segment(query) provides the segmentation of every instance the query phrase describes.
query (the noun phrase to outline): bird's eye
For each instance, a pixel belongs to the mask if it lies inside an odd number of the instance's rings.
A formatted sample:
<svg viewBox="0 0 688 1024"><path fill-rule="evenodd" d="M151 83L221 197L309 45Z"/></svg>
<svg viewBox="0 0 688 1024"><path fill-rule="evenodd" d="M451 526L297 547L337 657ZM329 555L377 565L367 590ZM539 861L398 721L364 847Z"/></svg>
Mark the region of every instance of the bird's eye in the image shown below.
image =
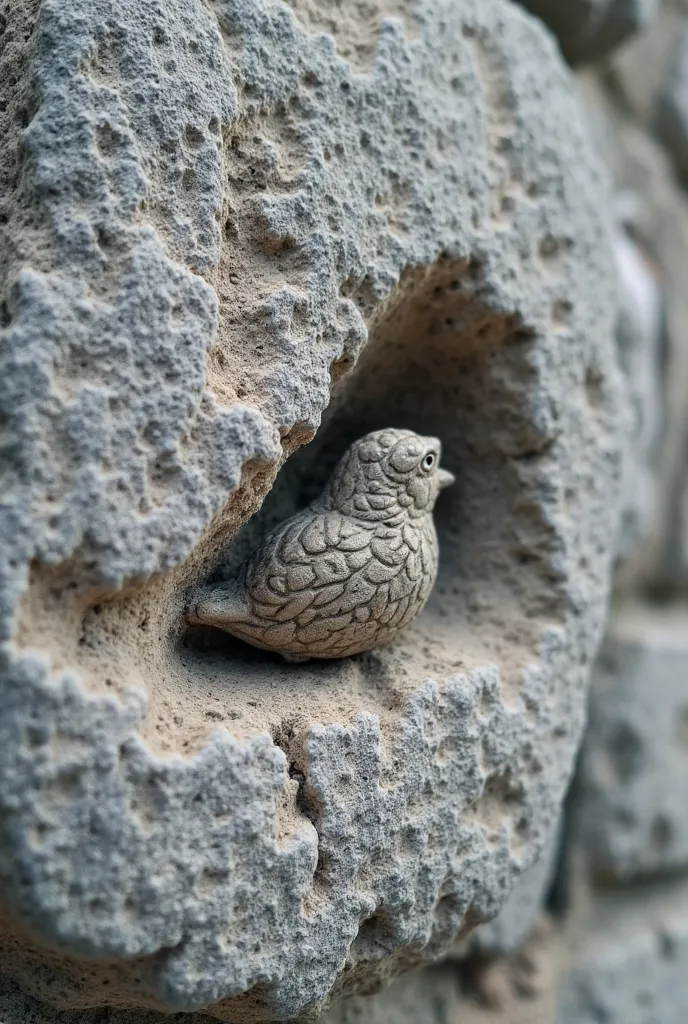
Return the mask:
<svg viewBox="0 0 688 1024"><path fill-rule="evenodd" d="M436 460L436 454L433 452L428 452L424 457L421 464L423 470L430 471L434 467Z"/></svg>

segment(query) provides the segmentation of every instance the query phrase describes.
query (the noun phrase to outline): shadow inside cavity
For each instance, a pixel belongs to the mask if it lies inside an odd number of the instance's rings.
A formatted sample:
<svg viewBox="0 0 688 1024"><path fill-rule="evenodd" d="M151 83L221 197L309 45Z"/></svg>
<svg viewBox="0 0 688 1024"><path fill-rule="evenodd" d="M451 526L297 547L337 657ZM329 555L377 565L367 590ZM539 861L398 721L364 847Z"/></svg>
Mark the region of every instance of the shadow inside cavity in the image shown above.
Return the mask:
<svg viewBox="0 0 688 1024"><path fill-rule="evenodd" d="M248 671L256 681L263 675L269 680L273 679L276 670L282 670L286 677L302 674L314 674L320 677L327 672L328 667L334 672L338 671L339 659L312 658L301 662L292 662L275 652L256 647L216 627L194 624L189 627L182 640L181 646L188 659L204 660L208 661L219 660L234 664L239 671Z"/></svg>
<svg viewBox="0 0 688 1024"><path fill-rule="evenodd" d="M434 516L440 543L440 560L436 588L420 617L387 646L375 652L334 661L318 660L294 664L209 627L188 628L179 651L189 674L203 676L210 666L242 701L252 687L265 692L276 680L319 702L328 691L348 686L354 696L364 692L375 701L381 692L397 694L429 677L442 678L487 660L517 664L521 649L524 663L532 657L534 638L543 623L559 615L560 599L550 565L555 540L535 501L528 498L528 478L544 444L530 423L532 334L520 327L516 316L493 311L483 289L478 265L439 263L430 271L408 273L370 331L370 339L352 372L338 381L316 437L286 462L260 510L218 555L209 583L228 578L271 529L316 498L348 445L371 430L398 427L439 437L443 447L442 465L456 475L456 483L439 497Z"/></svg>

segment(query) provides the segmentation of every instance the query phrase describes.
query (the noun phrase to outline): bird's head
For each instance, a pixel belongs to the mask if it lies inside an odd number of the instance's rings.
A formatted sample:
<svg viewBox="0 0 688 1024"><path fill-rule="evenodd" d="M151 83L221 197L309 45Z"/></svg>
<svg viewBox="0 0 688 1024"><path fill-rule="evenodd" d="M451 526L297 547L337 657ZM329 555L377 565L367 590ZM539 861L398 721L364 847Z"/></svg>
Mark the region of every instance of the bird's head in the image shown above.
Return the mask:
<svg viewBox="0 0 688 1024"><path fill-rule="evenodd" d="M368 434L350 447L339 463L319 500L322 505L358 519L376 522L405 517L415 518L432 513L439 491L454 482L453 475L440 467L441 445L438 439L419 435L409 430L387 429Z"/></svg>

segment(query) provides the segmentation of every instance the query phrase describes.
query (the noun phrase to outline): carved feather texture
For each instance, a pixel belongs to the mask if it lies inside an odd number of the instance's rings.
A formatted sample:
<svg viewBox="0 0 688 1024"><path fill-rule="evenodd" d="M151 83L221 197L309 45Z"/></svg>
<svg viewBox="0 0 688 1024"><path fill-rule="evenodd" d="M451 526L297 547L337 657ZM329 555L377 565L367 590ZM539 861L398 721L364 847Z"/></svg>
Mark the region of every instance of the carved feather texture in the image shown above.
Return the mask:
<svg viewBox="0 0 688 1024"><path fill-rule="evenodd" d="M299 657L337 658L368 650L386 642L415 618L429 597L437 575L438 547L432 513L438 491L454 479L439 467L440 443L435 438L422 438L409 431L389 430L369 435L349 448L319 500L275 529L240 568L234 579L205 592L190 616L195 621L215 625L256 646Z"/></svg>

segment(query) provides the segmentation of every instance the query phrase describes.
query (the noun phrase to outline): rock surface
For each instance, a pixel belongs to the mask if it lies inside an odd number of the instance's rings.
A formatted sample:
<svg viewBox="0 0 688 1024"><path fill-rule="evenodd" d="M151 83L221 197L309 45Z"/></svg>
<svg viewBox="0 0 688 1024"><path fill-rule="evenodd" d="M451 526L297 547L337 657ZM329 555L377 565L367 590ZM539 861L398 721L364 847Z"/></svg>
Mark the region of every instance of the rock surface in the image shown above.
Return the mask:
<svg viewBox="0 0 688 1024"><path fill-rule="evenodd" d="M446 963L407 973L382 991L341 1001L318 1020L320 1024L467 1024L553 1024L559 965L557 943L545 929L516 959L499 961L477 974L459 970L456 964ZM153 1011L105 1009L86 1011L61 1011L44 1005L29 997L15 984L0 976L0 1021L4 1024L171 1024L212 1024L212 1019L204 1014L161 1014Z"/></svg>
<svg viewBox="0 0 688 1024"><path fill-rule="evenodd" d="M581 732L588 671L604 617L619 475L617 370L611 341L615 313L608 200L568 76L543 29L501 0L375 4L342 13L300 0L290 7L251 0L171 0L163 6L122 0L21 0L3 6L0 78L1 285L0 436L3 447L0 558L0 886L3 971L42 1000L73 1009L106 1005L206 1011L219 1020L263 1020L315 1014L325 1002L442 953L455 938L493 915L551 835ZM436 593L413 630L391 647L329 666L288 666L206 630L186 631L184 609L188 589L229 573L257 537L309 498L353 436L391 424L439 436L460 484L437 507L441 560Z"/></svg>
<svg viewBox="0 0 688 1024"><path fill-rule="evenodd" d="M455 964L442 964L409 974L397 980L387 989L370 996L353 998L340 1003L321 1018L320 1024L554 1024L559 963L558 941L550 930L544 925L539 934L521 950L518 957L499 959L491 962L475 963L461 969Z"/></svg>
<svg viewBox="0 0 688 1024"><path fill-rule="evenodd" d="M617 236L634 262L626 268L617 336L631 407L624 459L624 505L616 588L629 593L634 587L674 592L688 584L688 518L685 513L688 449L688 292L685 286L685 268L688 263L688 200L677 184L666 156L634 118L616 111L608 95L587 75L582 90L596 141L615 182L618 221L626 237Z"/></svg>
<svg viewBox="0 0 688 1024"><path fill-rule="evenodd" d="M646 899L640 892L599 896L596 920L569 973L562 982L555 1024L651 1024L683 1024L688 1016L688 893L684 882L655 889Z"/></svg>
<svg viewBox="0 0 688 1024"><path fill-rule="evenodd" d="M530 938L545 908L548 892L554 880L561 838L559 829L555 829L554 834L539 858L517 881L511 894L495 919L477 929L473 938L473 948L492 956L501 956L515 952Z"/></svg>
<svg viewBox="0 0 688 1024"><path fill-rule="evenodd" d="M688 174L688 28L684 28L675 43L668 66L666 78L659 92L657 108L657 128L662 139L681 173Z"/></svg>
<svg viewBox="0 0 688 1024"><path fill-rule="evenodd" d="M573 64L582 64L602 59L624 42L644 28L654 19L659 7L659 0L555 0L518 0L529 10L544 21L555 34L567 59Z"/></svg>
<svg viewBox="0 0 688 1024"><path fill-rule="evenodd" d="M683 36L686 25L686 10L683 0L663 0L659 6L659 14L646 29L610 57L607 71L611 71L613 86L627 111L631 110L651 134L656 131L661 96L671 78L676 52Z"/></svg>
<svg viewBox="0 0 688 1024"><path fill-rule="evenodd" d="M688 613L681 609L657 611L642 607L619 610L613 616L595 674L589 724L581 763L582 801L580 809L584 845L594 870L620 878L671 871L688 866L688 824L685 813L688 797Z"/></svg>
<svg viewBox="0 0 688 1024"><path fill-rule="evenodd" d="M87 1010L60 1010L30 997L4 974L0 976L0 1021L4 1024L173 1024L213 1024L213 1018L201 1013L165 1014L154 1011L138 1010L123 1010L110 1007Z"/></svg>

